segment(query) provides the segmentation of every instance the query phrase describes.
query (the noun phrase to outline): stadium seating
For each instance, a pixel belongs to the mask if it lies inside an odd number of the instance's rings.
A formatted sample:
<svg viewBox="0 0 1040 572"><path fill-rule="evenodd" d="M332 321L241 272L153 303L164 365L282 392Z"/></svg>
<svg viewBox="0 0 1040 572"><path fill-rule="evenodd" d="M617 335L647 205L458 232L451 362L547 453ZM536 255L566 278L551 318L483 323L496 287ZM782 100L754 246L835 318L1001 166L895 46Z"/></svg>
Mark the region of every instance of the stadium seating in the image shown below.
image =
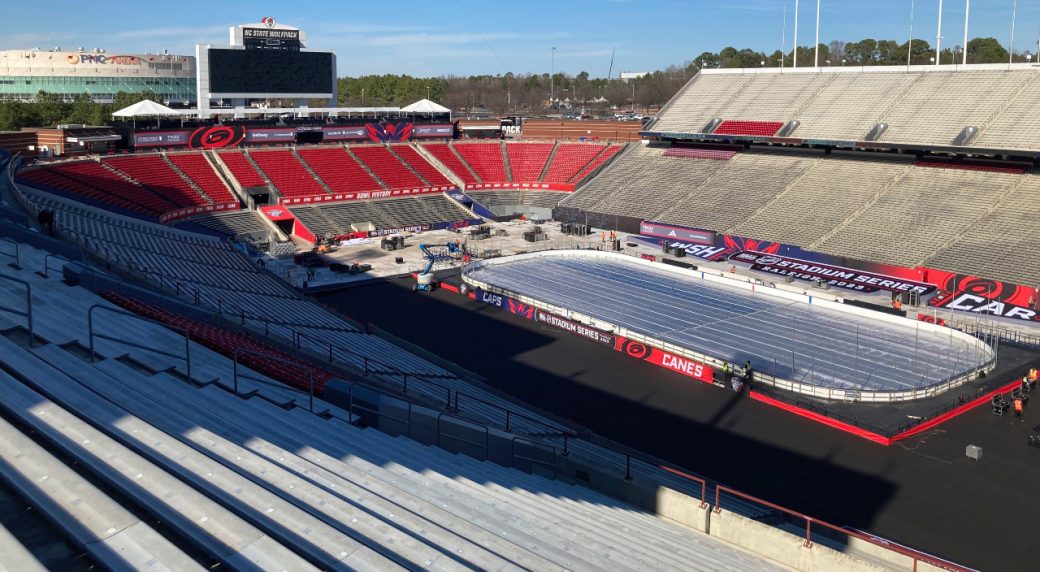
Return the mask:
<svg viewBox="0 0 1040 572"><path fill-rule="evenodd" d="M517 182L532 182L540 180L547 161L554 148L554 143L506 143L505 146L512 174L511 180Z"/></svg>
<svg viewBox="0 0 1040 572"><path fill-rule="evenodd" d="M830 158L819 160L805 174L748 219L726 230L740 236L763 238L784 243L806 246L819 239L866 204L911 168L907 162L884 161L834 155Z"/></svg>
<svg viewBox="0 0 1040 572"><path fill-rule="evenodd" d="M440 194L421 197L406 197L382 200L351 201L327 204L304 206L296 206L289 208L311 231L318 235L326 234L341 235L353 232L353 225L364 223L372 223L378 229L391 229L445 222L452 222L472 218L472 215Z"/></svg>
<svg viewBox="0 0 1040 572"><path fill-rule="evenodd" d="M545 191L525 189L518 190L467 191L467 195L498 214L505 215L514 214L508 207L523 206L529 206L545 208L552 208L569 195L569 193L554 191Z"/></svg>
<svg viewBox="0 0 1040 572"><path fill-rule="evenodd" d="M1036 221L1040 219L1040 203L1035 198L1040 195L1040 174L1033 172L1022 177L1017 187L1000 201L992 211L952 239L951 243L923 262L925 266L970 275L1001 279L1013 283L1029 285L1040 284L1040 258L1034 254L1040 251L1040 237L1036 231Z"/></svg>
<svg viewBox="0 0 1040 572"><path fill-rule="evenodd" d="M327 192L315 178L300 162L292 151L278 149L280 150L270 150L254 151L249 154L259 167L267 176L278 190L286 197L303 197L327 194Z"/></svg>
<svg viewBox="0 0 1040 572"><path fill-rule="evenodd" d="M177 208L176 204L146 188L132 183L123 175L94 161L82 161L54 165L28 171L18 174L21 180L42 185L57 190L155 217L163 213Z"/></svg>
<svg viewBox="0 0 1040 572"><path fill-rule="evenodd" d="M350 155L341 147L329 147L300 148L298 154L329 187L335 193L382 190L381 184Z"/></svg>
<svg viewBox="0 0 1040 572"><path fill-rule="evenodd" d="M625 147L621 145L610 144L603 152L597 156L576 175L568 181L576 185L581 184L587 176L611 159Z"/></svg>
<svg viewBox="0 0 1040 572"><path fill-rule="evenodd" d="M179 153L166 155L168 159L185 175L190 179L215 203L224 204L238 201L217 174L210 163L202 153L193 152L191 153Z"/></svg>
<svg viewBox="0 0 1040 572"><path fill-rule="evenodd" d="M879 122L888 125L880 141L929 145L951 145L965 127L978 127L982 132L968 144L996 148L1040 149L1040 144L1031 135L1035 130L1036 93L1040 92L1040 73L1035 70L949 70L908 71L904 68L891 67L839 73L742 73L708 71L697 75L662 110L649 130L682 133L701 133L714 118L726 119L713 133L771 135L766 128L736 127L733 118L753 118L758 121L782 124L797 119L800 124L792 135L801 138L861 141Z"/></svg>
<svg viewBox="0 0 1040 572"><path fill-rule="evenodd" d="M865 208L826 237L809 246L814 250L865 260L883 262L912 267L920 264L950 240L977 222L1024 177L1016 174L913 167L910 171Z"/></svg>
<svg viewBox="0 0 1040 572"><path fill-rule="evenodd" d="M454 173L466 184L472 184L482 182L458 155L452 146L446 143L433 143L431 144L423 144L422 147L447 168Z"/></svg>
<svg viewBox="0 0 1040 572"><path fill-rule="evenodd" d="M702 159L729 160L736 154L736 151L728 150L707 149L695 148L674 147L668 149L664 152L664 156L669 157L695 158Z"/></svg>
<svg viewBox="0 0 1040 572"><path fill-rule="evenodd" d="M202 206L212 204L211 200L201 194L166 162L162 156L157 154L103 159L102 162L120 171L168 200L178 207Z"/></svg>
<svg viewBox="0 0 1040 572"><path fill-rule="evenodd" d="M383 145L373 146L351 146L350 151L390 188L395 189L417 188L424 186L424 182Z"/></svg>
<svg viewBox="0 0 1040 572"><path fill-rule="evenodd" d="M460 143L452 145L459 154L483 182L505 182L510 180L506 172L503 155L502 144L498 142L492 143Z"/></svg>
<svg viewBox="0 0 1040 572"><path fill-rule="evenodd" d="M231 174L238 182L240 186L244 188L257 187L266 187L268 184L245 155L242 151L229 151L220 153L219 157L227 167Z"/></svg>
<svg viewBox="0 0 1040 572"><path fill-rule="evenodd" d="M565 183L571 180L595 158L606 150L608 146L594 144L574 143L559 143L546 172L543 181L549 183Z"/></svg>
<svg viewBox="0 0 1040 572"><path fill-rule="evenodd" d="M723 134L753 136L772 136L783 126L782 122L757 121L737 120L725 120L716 127L712 134Z"/></svg>
<svg viewBox="0 0 1040 572"><path fill-rule="evenodd" d="M180 225L198 225L225 235L234 236L251 233L259 235L271 232L270 227L261 219L261 215L255 211L244 210L233 212L215 213L194 217Z"/></svg>
<svg viewBox="0 0 1040 572"><path fill-rule="evenodd" d="M431 164L410 145L404 144L390 145L391 150L424 179L428 185L435 186L453 186L453 183L447 179L443 173L442 173Z"/></svg>

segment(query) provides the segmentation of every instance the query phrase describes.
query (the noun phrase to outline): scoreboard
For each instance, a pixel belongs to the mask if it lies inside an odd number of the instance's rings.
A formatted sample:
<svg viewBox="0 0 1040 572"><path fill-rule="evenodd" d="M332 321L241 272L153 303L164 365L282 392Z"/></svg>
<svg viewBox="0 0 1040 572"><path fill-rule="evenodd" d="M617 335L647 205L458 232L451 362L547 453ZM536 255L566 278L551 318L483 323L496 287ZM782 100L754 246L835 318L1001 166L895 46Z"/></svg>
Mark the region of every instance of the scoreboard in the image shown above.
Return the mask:
<svg viewBox="0 0 1040 572"><path fill-rule="evenodd" d="M209 91L216 96L220 94L268 94L276 96L298 94L331 94L334 90L334 60L332 52L316 52L281 49L222 49L210 48L208 53Z"/></svg>

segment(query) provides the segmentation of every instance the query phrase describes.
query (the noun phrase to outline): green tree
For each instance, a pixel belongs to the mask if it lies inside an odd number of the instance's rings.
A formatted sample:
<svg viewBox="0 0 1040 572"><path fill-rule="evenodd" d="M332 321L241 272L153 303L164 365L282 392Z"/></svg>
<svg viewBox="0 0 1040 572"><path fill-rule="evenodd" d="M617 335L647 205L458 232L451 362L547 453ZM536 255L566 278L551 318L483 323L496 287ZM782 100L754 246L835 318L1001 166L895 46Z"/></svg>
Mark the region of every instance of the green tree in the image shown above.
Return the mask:
<svg viewBox="0 0 1040 572"><path fill-rule="evenodd" d="M93 121L98 117L97 109L101 105L93 101L87 92L76 95L70 107L69 112L66 118L66 122L80 124L91 124L98 125Z"/></svg>
<svg viewBox="0 0 1040 572"><path fill-rule="evenodd" d="M24 127L34 126L35 123L33 114L29 105L25 103L17 101L2 101L0 104L0 131L16 131Z"/></svg>
<svg viewBox="0 0 1040 572"><path fill-rule="evenodd" d="M40 91L36 97L34 110L40 125L49 126L53 126L59 124L68 116L70 107L69 105L63 102L57 94Z"/></svg>
<svg viewBox="0 0 1040 572"><path fill-rule="evenodd" d="M1009 61L1009 52L994 38L989 37L985 38L977 38L973 39L968 42L967 55L968 63L1001 63Z"/></svg>

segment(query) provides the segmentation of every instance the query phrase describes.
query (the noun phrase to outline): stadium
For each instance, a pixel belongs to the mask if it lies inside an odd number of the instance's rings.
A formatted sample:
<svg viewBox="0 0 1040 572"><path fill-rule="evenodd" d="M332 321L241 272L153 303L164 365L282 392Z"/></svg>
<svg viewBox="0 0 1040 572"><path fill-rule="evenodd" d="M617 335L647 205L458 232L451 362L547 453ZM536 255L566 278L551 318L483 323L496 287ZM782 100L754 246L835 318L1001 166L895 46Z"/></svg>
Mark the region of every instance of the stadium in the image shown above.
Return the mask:
<svg viewBox="0 0 1040 572"><path fill-rule="evenodd" d="M147 100L116 112L118 124L81 128L82 150L57 156L0 153L0 497L0 560L16 569L187 569L866 570L1024 570L1033 568L1040 428L1014 417L1035 387L1040 355L1036 221L1040 210L1040 66L1019 63L768 69L701 69L632 137L607 121L565 123L508 139L467 137L447 109L427 99L402 108L337 108L336 53L307 47L304 31L268 19L231 27L229 44L200 44L185 65L195 109L175 110Z"/></svg>

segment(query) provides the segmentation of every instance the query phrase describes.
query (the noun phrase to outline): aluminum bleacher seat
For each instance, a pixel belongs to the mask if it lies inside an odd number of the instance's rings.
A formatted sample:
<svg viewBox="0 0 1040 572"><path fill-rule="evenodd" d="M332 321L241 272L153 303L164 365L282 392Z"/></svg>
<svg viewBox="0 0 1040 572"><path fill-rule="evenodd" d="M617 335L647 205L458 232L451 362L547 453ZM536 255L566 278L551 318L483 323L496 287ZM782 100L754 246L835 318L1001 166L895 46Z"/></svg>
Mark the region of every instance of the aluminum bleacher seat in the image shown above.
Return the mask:
<svg viewBox="0 0 1040 572"><path fill-rule="evenodd" d="M466 184L472 184L482 182L456 153L451 145L444 143L428 143L422 145L423 149L430 153L437 160L451 171Z"/></svg>
<svg viewBox="0 0 1040 572"><path fill-rule="evenodd" d="M317 173L333 192L338 193L379 190L383 188L361 165L340 146L334 147L320 147L300 149L298 152L301 158Z"/></svg>
<svg viewBox="0 0 1040 572"><path fill-rule="evenodd" d="M459 143L451 145L480 178L484 182L503 182L510 181L506 172L503 156L502 144L498 142L492 143Z"/></svg>
<svg viewBox="0 0 1040 572"><path fill-rule="evenodd" d="M276 149L272 150L254 151L249 154L279 191L286 197L302 197L328 194L326 190L316 181L314 177L300 162L291 150Z"/></svg>
<svg viewBox="0 0 1040 572"><path fill-rule="evenodd" d="M406 144L390 145L392 151L396 154L422 177L430 186L452 186L453 184L447 177L431 164L410 145Z"/></svg>
<svg viewBox="0 0 1040 572"><path fill-rule="evenodd" d="M919 265L952 238L972 226L1021 179L1022 175L953 169L938 169L923 167L912 167L909 172L884 192L872 203L834 233L810 246L819 251L865 260L891 263L911 267Z"/></svg>

